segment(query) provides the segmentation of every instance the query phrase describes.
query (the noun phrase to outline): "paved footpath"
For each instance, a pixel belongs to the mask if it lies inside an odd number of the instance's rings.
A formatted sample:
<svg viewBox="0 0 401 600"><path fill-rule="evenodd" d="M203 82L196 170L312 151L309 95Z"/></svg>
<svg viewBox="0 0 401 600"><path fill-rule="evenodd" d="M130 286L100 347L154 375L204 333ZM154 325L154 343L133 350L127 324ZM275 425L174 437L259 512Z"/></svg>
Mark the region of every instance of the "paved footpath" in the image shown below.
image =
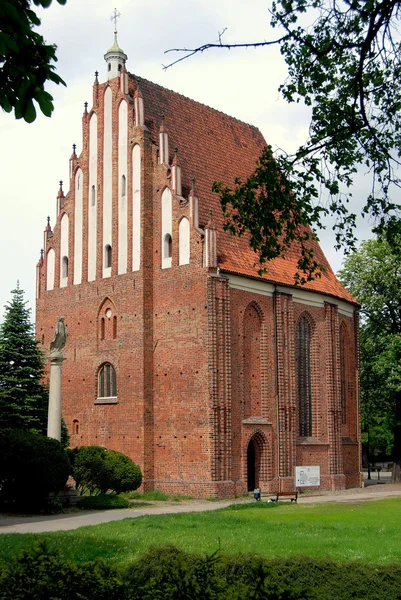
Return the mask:
<svg viewBox="0 0 401 600"><path fill-rule="evenodd" d="M135 508L135 503L132 508L103 511L65 514L50 516L20 516L16 517L0 514L0 533L35 533L72 530L82 527L122 520L128 518L136 518L147 515L158 515L210 511L224 508L234 503L254 502L254 500L244 500L204 501L185 501L177 503L157 502L151 502L148 506ZM368 487L331 492L318 492L308 495L303 495L298 498L298 504L330 502L349 503L357 503L362 501L393 497L401 497L401 484L377 484Z"/></svg>

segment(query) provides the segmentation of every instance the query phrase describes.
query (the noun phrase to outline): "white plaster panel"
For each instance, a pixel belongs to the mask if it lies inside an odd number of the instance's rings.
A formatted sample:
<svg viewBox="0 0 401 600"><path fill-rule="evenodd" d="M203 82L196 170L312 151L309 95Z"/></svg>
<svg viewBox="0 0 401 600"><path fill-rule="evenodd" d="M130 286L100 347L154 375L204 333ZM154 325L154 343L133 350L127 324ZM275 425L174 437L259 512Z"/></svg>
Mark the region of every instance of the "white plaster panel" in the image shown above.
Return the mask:
<svg viewBox="0 0 401 600"><path fill-rule="evenodd" d="M54 289L55 277L55 253L54 249L50 248L47 254L47 271L46 286L46 290L52 290Z"/></svg>
<svg viewBox="0 0 401 600"><path fill-rule="evenodd" d="M88 209L88 281L94 281L96 278L96 253L97 231L97 203L92 206L91 197L91 190L93 185L95 186L95 190L97 190L97 132L97 116L94 112L90 120L89 133L89 156Z"/></svg>
<svg viewBox="0 0 401 600"><path fill-rule="evenodd" d="M132 191L132 217L133 221L132 242L132 270L136 271L140 269L140 260L141 242L140 238L141 232L141 152L140 147L137 143L133 148L132 155L133 174Z"/></svg>
<svg viewBox="0 0 401 600"><path fill-rule="evenodd" d="M127 147L128 125L128 109L126 101L121 101L119 108L118 148L118 274L122 274L127 272L127 258L128 242L127 238L128 232L128 221L127 184L126 180L127 176ZM125 177L125 195L123 195L123 177Z"/></svg>
<svg viewBox="0 0 401 600"><path fill-rule="evenodd" d="M105 90L104 101L104 131L103 154L103 250L109 244L113 249L112 230L112 92L110 86ZM102 274L103 278L111 277L111 268L105 267L104 256L104 250L103 257Z"/></svg>
<svg viewBox="0 0 401 600"><path fill-rule="evenodd" d="M68 275L64 277L63 268L63 261L65 257L68 259L69 255L68 250L69 226L69 220L67 214L64 214L61 219L60 226L60 287L66 287L68 282Z"/></svg>
<svg viewBox="0 0 401 600"><path fill-rule="evenodd" d="M79 284L82 282L82 271L83 249L83 174L82 170L78 169L75 175L75 196L74 219L74 267L73 284Z"/></svg>
<svg viewBox="0 0 401 600"><path fill-rule="evenodd" d="M337 305L339 313L351 317L354 315L356 308L353 304L328 295L318 293L296 287L275 285L270 283L230 274L228 277L231 288L243 290L267 296L272 296L275 291L292 295L294 302L317 307L324 307L325 302Z"/></svg>
<svg viewBox="0 0 401 600"><path fill-rule="evenodd" d="M161 242L162 264L162 268L167 268L171 267L172 263L172 258L165 255L165 248L164 239L167 234L172 235L172 198L171 191L167 188L163 191L162 198L162 231Z"/></svg>
<svg viewBox="0 0 401 600"><path fill-rule="evenodd" d="M179 265L189 264L190 260L190 228L188 219L184 217L181 220L179 224Z"/></svg>

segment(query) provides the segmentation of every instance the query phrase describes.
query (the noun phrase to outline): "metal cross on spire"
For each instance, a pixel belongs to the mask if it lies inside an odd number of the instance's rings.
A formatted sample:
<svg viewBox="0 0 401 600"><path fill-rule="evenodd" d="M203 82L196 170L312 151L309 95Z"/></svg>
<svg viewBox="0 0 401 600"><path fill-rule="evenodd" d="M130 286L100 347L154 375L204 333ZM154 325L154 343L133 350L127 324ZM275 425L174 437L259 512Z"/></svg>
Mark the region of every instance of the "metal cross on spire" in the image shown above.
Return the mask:
<svg viewBox="0 0 401 600"><path fill-rule="evenodd" d="M121 15L121 13L117 11L116 7L111 17L110 18L111 21L114 21L114 29L116 33L117 31L117 20Z"/></svg>

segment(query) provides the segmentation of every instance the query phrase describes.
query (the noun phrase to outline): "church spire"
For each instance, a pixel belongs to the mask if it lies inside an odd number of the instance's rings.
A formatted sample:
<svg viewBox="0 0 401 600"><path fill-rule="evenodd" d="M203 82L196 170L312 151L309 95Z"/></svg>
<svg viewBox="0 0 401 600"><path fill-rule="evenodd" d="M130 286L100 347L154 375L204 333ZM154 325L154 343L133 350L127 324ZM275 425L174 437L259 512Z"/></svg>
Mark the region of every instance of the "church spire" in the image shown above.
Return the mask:
<svg viewBox="0 0 401 600"><path fill-rule="evenodd" d="M112 47L108 50L104 56L104 58L107 64L108 80L112 79L119 76L121 72L125 67L125 63L128 57L120 47L119 47L117 39L117 20L121 15L115 8L112 16L110 20L114 21L114 43Z"/></svg>

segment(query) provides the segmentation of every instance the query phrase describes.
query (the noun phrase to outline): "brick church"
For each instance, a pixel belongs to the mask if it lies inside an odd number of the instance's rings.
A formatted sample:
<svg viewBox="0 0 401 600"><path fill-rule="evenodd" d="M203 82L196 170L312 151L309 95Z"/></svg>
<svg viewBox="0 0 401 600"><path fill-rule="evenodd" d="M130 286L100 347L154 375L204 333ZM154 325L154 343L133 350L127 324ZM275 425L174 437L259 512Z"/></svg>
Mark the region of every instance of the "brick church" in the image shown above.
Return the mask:
<svg viewBox="0 0 401 600"><path fill-rule="evenodd" d="M44 249L37 267L36 335L48 349L57 319L63 314L69 333L62 376L63 416L69 430L71 446L95 444L124 452L142 467L145 488L204 497L230 497L258 487L265 491L293 490L296 466L320 466L320 489L338 489L360 485L358 386L358 320L356 303L338 281L317 244L316 258L326 269L321 278L300 287L294 284L298 256L296 248L268 265L268 274L258 276L258 260L245 238L235 238L224 232L219 197L210 190L215 180L232 186L235 177L251 174L266 142L258 129L126 71L126 56L115 39L114 44L106 54L107 82L94 81L92 108L85 105L82 121L84 141L79 155L74 144L69 166L68 192L59 184L56 223L45 228Z"/></svg>

